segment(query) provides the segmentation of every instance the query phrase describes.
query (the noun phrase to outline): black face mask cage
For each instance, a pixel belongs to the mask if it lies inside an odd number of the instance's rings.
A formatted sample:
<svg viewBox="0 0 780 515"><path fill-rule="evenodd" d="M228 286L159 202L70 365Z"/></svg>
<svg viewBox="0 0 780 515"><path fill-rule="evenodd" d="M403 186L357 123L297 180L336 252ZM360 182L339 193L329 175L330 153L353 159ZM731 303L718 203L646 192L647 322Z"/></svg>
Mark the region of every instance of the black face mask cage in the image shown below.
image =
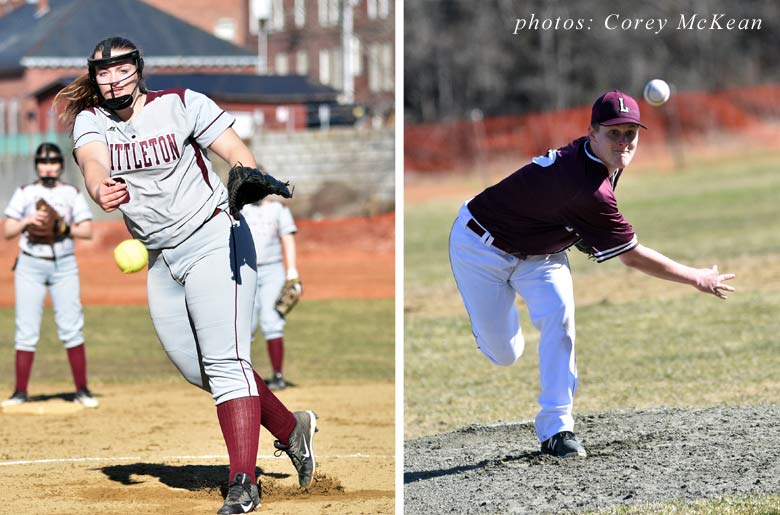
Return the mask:
<svg viewBox="0 0 780 515"><path fill-rule="evenodd" d="M57 182L59 178L58 176L56 177L47 176L45 177L39 177L39 178L44 186L49 187L50 187L54 186Z"/></svg>
<svg viewBox="0 0 780 515"><path fill-rule="evenodd" d="M64 160L62 155L49 155L47 156L36 156L34 160L37 168L37 164L54 164L59 163L61 166L64 165ZM53 177L49 176L39 176L39 179L45 187L53 187L58 180L62 172L62 168L60 168L60 173L56 176Z"/></svg>
<svg viewBox="0 0 780 515"><path fill-rule="evenodd" d="M140 56L140 52L137 48L130 52L118 55L110 56L114 38L108 38L101 43L102 49L101 58L88 58L88 67L90 80L98 88L97 75L97 67L105 67L119 62L130 61L136 66L136 72L122 80L128 80L133 74L137 73L139 77L138 83L131 94L115 97L111 91L112 98L108 99L104 98L100 95L102 104L112 110L119 110L127 108L132 104L135 91L140 85L142 80L143 60ZM114 84L122 81L115 81L107 84Z"/></svg>

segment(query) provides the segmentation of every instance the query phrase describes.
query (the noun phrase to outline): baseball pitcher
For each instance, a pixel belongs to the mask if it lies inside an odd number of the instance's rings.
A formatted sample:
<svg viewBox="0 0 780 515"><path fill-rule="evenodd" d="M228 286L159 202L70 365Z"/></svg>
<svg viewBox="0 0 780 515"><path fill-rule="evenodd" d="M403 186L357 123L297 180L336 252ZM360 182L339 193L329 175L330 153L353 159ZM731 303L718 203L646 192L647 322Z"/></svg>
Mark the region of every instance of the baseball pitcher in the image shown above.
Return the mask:
<svg viewBox="0 0 780 515"><path fill-rule="evenodd" d="M559 457L586 456L586 451L574 434L573 401L578 382L575 355L574 299L571 274L565 250L576 244L598 263L617 257L626 265L658 278L683 283L723 299L735 289L724 282L733 278L735 274L721 274L717 267L692 269L640 244L632 227L619 211L614 191L621 174L634 158L642 125L638 104L632 97L619 91L609 91L595 101L587 135L545 155L533 158L531 162L462 205L451 231L449 249L452 270L469 317L478 348L494 364L504 366L512 365L523 352L524 342L514 302L517 293L526 301L531 320L540 333L539 351L541 392L538 399L540 409L534 421L542 452Z"/></svg>

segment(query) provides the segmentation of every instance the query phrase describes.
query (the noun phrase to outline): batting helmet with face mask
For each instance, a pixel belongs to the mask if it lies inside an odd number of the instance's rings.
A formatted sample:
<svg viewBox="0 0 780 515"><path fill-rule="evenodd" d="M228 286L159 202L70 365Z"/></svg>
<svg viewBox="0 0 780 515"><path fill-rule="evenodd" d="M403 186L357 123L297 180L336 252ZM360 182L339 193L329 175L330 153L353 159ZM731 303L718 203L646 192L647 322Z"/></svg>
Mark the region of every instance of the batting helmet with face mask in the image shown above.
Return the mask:
<svg viewBox="0 0 780 515"><path fill-rule="evenodd" d="M60 163L60 168L58 176L38 176L44 186L49 187L53 187L56 183L63 170L64 160L60 147L53 143L45 142L39 145L35 152L35 156L34 161L37 169L37 164L49 164Z"/></svg>

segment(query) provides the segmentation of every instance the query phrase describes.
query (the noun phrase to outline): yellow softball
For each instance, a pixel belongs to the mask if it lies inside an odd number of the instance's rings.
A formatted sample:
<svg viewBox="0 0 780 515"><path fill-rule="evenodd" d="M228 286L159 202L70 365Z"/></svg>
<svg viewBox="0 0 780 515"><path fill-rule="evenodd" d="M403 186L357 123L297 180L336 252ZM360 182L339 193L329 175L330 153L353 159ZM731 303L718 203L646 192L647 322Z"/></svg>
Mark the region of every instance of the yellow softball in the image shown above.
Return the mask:
<svg viewBox="0 0 780 515"><path fill-rule="evenodd" d="M114 259L119 269L124 273L135 273L142 269L147 265L148 259L148 252L144 245L139 240L133 239L129 239L123 241L117 245L114 251Z"/></svg>

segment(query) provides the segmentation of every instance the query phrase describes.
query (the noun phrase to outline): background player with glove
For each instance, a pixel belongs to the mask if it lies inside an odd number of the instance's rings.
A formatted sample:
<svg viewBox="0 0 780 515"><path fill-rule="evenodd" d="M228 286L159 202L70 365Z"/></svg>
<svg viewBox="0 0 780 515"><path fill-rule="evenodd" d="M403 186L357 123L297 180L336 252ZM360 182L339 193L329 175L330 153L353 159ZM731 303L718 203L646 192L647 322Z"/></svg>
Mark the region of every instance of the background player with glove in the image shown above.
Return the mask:
<svg viewBox="0 0 780 515"><path fill-rule="evenodd" d="M565 250L581 240L580 247L600 263L617 256L626 265L652 276L693 286L703 292L726 298L725 292L734 291L725 281L733 278L734 274L719 274L717 267L697 269L683 265L639 243L631 225L624 219L618 208L614 190L621 173L631 162L637 148L641 123L638 104L633 98L619 91L610 91L595 101L587 135L535 159L497 184L488 188L462 206L451 231L449 251L452 270L471 322L472 331L481 352L496 365L509 366L519 358L524 348L524 340L514 302L517 293L526 301L532 323L540 330L539 357L541 392L538 399L541 408L534 421L542 452L560 457L585 456L587 452L574 435L573 400L578 382L575 355L574 299L571 273Z"/></svg>
<svg viewBox="0 0 780 515"><path fill-rule="evenodd" d="M276 200L266 198L257 203L247 204L243 209L242 213L250 228L255 246L257 259L257 286L252 323L253 332L259 327L266 342L273 375L267 383L271 390L278 390L287 387L283 374L285 316L295 303L302 292L302 286L296 266L296 258L295 235L297 228L289 208Z"/></svg>
<svg viewBox="0 0 780 515"><path fill-rule="evenodd" d="M15 266L15 364L16 384L12 396L1 403L3 407L21 404L28 400L28 385L39 336L46 292L50 293L59 337L66 349L76 389L75 401L93 409L99 404L88 388L83 330L84 319L80 298L79 272L74 252L73 238L92 239L92 214L83 195L73 186L59 180L63 167L63 155L58 146L52 143L42 143L35 151L35 165L39 180L15 191L5 212L5 238L10 239L20 235L20 253Z"/></svg>
<svg viewBox="0 0 780 515"><path fill-rule="evenodd" d="M157 335L172 362L189 382L212 394L230 462L229 489L219 514L244 513L254 510L260 503L255 469L260 425L266 427L277 439L275 447L291 456L301 487L309 486L315 467L312 439L316 430L316 415L311 411L290 412L255 373L251 363L251 323L256 283L256 256L251 234L239 211L244 203L255 201L270 193L290 194L286 185L257 170L252 154L232 129L234 118L202 94L186 89L147 91L143 81L143 59L134 42L116 36L99 42L88 59L88 72L59 93L56 101L65 100L64 119L73 125L74 151L91 197L106 212L119 209L132 236L143 243L149 252L147 283L149 309ZM231 171L227 190L213 170L207 149L235 166Z"/></svg>

